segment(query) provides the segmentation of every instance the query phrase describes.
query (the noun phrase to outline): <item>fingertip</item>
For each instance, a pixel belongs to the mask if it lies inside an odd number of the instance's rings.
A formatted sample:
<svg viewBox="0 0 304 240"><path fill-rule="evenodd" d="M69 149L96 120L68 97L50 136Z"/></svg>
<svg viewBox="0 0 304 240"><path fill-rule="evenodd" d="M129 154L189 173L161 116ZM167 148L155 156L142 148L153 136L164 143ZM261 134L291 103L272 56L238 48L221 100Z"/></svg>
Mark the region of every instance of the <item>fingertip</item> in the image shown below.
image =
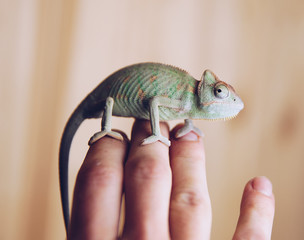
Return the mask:
<svg viewBox="0 0 304 240"><path fill-rule="evenodd" d="M202 138L192 131L183 136L179 138L175 137L178 130L184 126L183 124L178 124L178 125L174 127L170 133L171 146L170 149L170 155L172 158L171 160L175 158L175 156L179 157L183 157L185 159L190 159L199 161L201 160L205 160L205 151L203 142Z"/></svg>
<svg viewBox="0 0 304 240"><path fill-rule="evenodd" d="M116 152L128 152L128 147L130 143L130 142L126 134L120 131L116 131L118 132L122 135L123 139L123 141L109 136L106 136L98 140L91 145L90 146L87 153L84 161L83 162L82 167L85 168L91 165L92 164L96 164L101 158L100 156L111 151L111 149L116 149Z"/></svg>
<svg viewBox="0 0 304 240"><path fill-rule="evenodd" d="M245 210L245 211L254 209L257 210L263 209L267 209L267 211L264 211L271 215L274 211L274 205L275 205L274 201L274 197L272 184L270 180L266 177L262 176L258 176L260 177L255 177L249 181L246 185L244 189L243 195L241 203L241 210Z"/></svg>
<svg viewBox="0 0 304 240"><path fill-rule="evenodd" d="M258 176L260 177L256 177L251 180L251 185L253 189L254 190L267 196L270 197L273 195L273 190L271 181L266 177L264 176Z"/></svg>
<svg viewBox="0 0 304 240"><path fill-rule="evenodd" d="M246 185L244 189L242 201L242 206L248 202L249 201L255 201L253 200L257 198L260 199L264 199L264 197L271 199L274 199L273 188L271 181L266 177L264 176L259 176L251 179Z"/></svg>

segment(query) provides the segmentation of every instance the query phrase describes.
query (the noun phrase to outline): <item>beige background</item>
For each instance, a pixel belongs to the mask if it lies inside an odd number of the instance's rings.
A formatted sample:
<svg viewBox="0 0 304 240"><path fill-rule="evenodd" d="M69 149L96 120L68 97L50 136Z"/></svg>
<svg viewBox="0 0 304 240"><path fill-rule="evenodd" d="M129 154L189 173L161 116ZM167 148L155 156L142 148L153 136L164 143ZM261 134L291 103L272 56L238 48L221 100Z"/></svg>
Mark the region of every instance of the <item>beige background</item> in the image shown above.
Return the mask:
<svg viewBox="0 0 304 240"><path fill-rule="evenodd" d="M195 121L205 133L208 179L213 206L213 222L212 239L230 239L237 220L241 195L245 183L254 176L265 175L272 180L276 197L276 213L272 239L303 239L304 203L304 108L303 104L304 74L304 4L302 0L209 1L205 0L107 1L16 0L12 1L2 0L0 8L0 25L1 29L0 50L1 161L0 218L0 239L64 239L64 230L59 199L57 164L58 147L63 127L69 115L79 102L103 79L114 71L126 65L143 61L153 61L173 64L189 71L195 77L199 79L204 69L210 68L223 80L228 82L236 88L245 103L245 110L235 119L228 122L217 122ZM99 129L99 121L84 122L77 134L71 150L71 181L73 181L87 149L87 139ZM129 133L132 123L131 119L115 119L113 126Z"/></svg>

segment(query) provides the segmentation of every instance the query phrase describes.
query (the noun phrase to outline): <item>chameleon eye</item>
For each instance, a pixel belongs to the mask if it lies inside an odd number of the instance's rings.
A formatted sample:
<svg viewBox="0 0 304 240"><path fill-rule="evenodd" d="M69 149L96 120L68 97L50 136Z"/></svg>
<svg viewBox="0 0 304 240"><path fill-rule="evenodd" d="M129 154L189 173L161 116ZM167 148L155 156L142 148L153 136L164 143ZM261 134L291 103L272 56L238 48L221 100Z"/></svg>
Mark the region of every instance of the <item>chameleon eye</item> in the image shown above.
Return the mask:
<svg viewBox="0 0 304 240"><path fill-rule="evenodd" d="M221 84L216 86L215 85L214 91L214 95L218 98L223 99L228 97L229 95L229 91L227 87L225 85Z"/></svg>

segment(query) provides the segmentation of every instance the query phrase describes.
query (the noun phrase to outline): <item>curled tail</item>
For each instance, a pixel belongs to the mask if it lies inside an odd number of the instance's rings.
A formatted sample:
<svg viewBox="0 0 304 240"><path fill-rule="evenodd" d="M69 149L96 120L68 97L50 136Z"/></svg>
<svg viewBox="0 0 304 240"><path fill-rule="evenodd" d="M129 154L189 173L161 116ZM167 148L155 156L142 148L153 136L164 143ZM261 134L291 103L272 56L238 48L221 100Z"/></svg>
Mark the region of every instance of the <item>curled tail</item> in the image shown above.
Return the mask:
<svg viewBox="0 0 304 240"><path fill-rule="evenodd" d="M69 160L69 156L71 144L74 136L77 130L81 124L85 119L92 118L96 118L100 117L100 112L101 114L103 108L103 104L92 101L90 95L85 99L83 100L81 104L77 107L70 117L65 127L62 137L60 146L59 157L59 176L61 197L61 201L64 219L65 227L68 235L69 215L69 197L68 180Z"/></svg>

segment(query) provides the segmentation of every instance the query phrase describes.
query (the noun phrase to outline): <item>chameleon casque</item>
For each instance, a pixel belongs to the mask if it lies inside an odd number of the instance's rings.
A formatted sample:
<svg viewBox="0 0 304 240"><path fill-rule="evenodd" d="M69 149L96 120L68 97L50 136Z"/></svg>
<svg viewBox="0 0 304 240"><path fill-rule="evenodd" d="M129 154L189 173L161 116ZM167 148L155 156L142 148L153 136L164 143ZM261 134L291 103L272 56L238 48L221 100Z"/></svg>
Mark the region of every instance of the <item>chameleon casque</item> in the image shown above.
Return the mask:
<svg viewBox="0 0 304 240"><path fill-rule="evenodd" d="M89 94L79 105L72 114L66 125L62 138L60 147L59 166L61 197L65 226L67 230L69 222L68 170L69 154L72 140L79 126L85 119L94 118L102 118L102 126L101 131L97 133L90 139L89 144L92 144L99 139L107 135L118 139L122 139L121 135L111 130L111 116L132 117L139 119L143 119L150 120L152 131L152 135L142 141L142 144L149 144L158 141L170 146L170 141L161 134L159 125L159 121L163 121L179 119L185 119L185 125L177 132L176 137L180 137L191 131L201 135L200 130L193 126L191 119L221 119L226 120L234 117L243 109L244 105L242 101L238 96L232 86L220 80L210 71L206 70L199 81L195 79L185 71L172 66L158 63L141 63L129 66L119 70L108 77Z"/></svg>

